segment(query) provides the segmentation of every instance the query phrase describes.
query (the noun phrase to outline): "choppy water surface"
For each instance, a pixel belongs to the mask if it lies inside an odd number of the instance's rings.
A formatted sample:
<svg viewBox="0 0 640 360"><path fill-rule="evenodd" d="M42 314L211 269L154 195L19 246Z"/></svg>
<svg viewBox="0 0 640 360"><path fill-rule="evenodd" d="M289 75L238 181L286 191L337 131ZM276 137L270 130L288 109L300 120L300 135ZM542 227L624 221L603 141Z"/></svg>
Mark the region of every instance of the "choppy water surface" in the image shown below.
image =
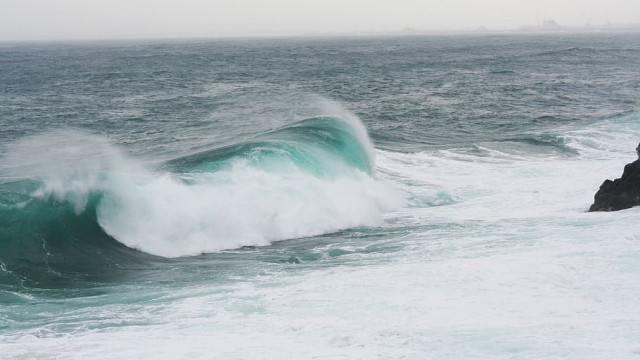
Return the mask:
<svg viewBox="0 0 640 360"><path fill-rule="evenodd" d="M341 39L300 39L44 44L0 44L0 348L5 358L243 358L516 358L622 359L640 357L640 232L637 208L614 213L585 213L602 180L619 176L640 140L640 36L631 33L558 36L471 36Z"/></svg>

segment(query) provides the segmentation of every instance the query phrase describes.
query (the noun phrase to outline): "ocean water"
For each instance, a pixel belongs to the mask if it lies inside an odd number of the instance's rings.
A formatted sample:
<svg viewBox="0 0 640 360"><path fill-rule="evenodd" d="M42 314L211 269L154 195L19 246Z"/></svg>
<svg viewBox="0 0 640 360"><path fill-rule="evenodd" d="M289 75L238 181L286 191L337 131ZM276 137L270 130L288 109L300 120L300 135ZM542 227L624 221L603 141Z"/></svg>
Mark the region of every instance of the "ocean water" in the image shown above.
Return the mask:
<svg viewBox="0 0 640 360"><path fill-rule="evenodd" d="M640 139L640 34L588 34L302 39L264 39L0 44L0 353L3 359L622 359L640 358L640 208L610 213L586 213L602 180L620 176L623 166L636 158L635 148Z"/></svg>

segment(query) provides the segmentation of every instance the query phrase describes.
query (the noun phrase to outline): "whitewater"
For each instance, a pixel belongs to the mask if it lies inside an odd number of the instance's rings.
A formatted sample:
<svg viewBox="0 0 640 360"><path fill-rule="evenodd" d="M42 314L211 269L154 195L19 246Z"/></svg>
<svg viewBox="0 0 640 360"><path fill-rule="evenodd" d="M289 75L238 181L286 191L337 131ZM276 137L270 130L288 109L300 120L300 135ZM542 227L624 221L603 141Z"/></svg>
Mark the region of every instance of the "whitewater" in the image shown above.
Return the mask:
<svg viewBox="0 0 640 360"><path fill-rule="evenodd" d="M413 359L628 359L640 357L640 233L637 208L611 213L586 213L602 180L620 176L623 166L637 157L634 150L640 140L639 85L640 37L631 33L554 36L465 36L345 39L297 39L67 44L1 44L0 51L0 240L0 350L4 359L77 359L244 359L248 358Z"/></svg>

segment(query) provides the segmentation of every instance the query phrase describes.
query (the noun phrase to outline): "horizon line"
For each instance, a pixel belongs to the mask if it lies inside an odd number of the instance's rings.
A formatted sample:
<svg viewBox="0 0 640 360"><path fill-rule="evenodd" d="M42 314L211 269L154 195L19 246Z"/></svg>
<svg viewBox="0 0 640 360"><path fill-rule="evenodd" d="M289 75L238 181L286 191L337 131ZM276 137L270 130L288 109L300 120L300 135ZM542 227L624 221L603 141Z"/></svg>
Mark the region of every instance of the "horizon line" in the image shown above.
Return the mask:
<svg viewBox="0 0 640 360"><path fill-rule="evenodd" d="M407 27L401 30L391 31L363 31L341 32L319 32L271 34L224 34L173 36L138 36L69 38L62 37L58 38L48 38L18 39L14 40L6 39L0 39L0 44L35 43L81 43L92 42L167 41L218 40L243 40L307 38L364 38L387 37L416 37L470 35L544 35L591 34L640 33L640 24L606 24L597 26L560 26L549 28L540 25L522 26L517 29L493 29L481 27L474 29L444 30L423 30Z"/></svg>

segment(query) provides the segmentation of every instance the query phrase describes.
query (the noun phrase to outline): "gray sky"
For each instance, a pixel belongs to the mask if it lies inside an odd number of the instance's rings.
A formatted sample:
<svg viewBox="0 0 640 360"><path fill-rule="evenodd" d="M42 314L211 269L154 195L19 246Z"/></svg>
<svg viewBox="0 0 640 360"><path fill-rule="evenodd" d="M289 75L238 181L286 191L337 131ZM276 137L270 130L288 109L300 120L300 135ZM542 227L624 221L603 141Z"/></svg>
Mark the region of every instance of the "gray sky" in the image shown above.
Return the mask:
<svg viewBox="0 0 640 360"><path fill-rule="evenodd" d="M117 0L0 0L0 41L26 40L81 39L232 36L239 35L292 35L344 33L393 32L409 27L421 30L471 30L483 26L492 29L516 29L523 25L534 25L545 19L553 19L564 26L597 25L608 23L640 23L640 0L368 0Z"/></svg>

